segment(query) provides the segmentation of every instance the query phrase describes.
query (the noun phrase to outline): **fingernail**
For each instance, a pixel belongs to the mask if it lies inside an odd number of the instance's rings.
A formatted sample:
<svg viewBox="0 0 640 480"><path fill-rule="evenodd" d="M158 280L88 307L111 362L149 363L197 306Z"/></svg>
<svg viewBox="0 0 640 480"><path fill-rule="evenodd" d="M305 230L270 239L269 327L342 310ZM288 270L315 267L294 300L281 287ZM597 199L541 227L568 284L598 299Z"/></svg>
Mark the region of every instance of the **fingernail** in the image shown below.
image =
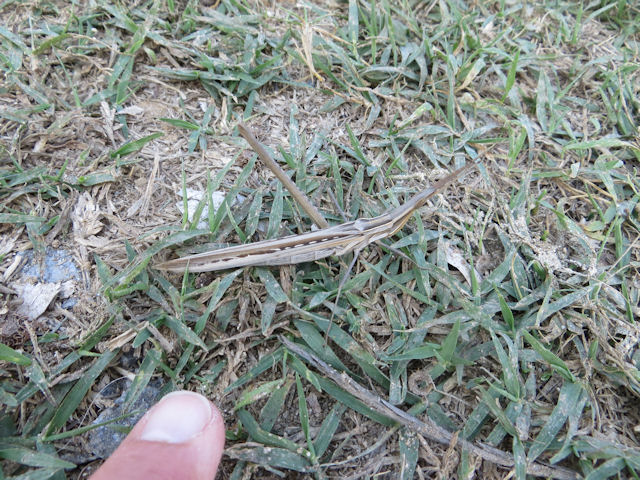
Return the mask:
<svg viewBox="0 0 640 480"><path fill-rule="evenodd" d="M140 438L141 440L171 443L184 443L195 437L205 429L212 419L212 407L206 398L196 393L184 391L177 391L167 395L160 400L149 413L149 417Z"/></svg>

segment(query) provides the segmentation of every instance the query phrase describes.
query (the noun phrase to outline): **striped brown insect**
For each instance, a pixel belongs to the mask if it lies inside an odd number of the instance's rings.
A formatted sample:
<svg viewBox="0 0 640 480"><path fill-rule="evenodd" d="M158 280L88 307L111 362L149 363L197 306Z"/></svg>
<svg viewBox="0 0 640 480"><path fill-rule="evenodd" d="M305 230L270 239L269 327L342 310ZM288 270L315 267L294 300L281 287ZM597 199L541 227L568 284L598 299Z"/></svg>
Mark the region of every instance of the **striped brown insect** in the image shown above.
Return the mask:
<svg viewBox="0 0 640 480"><path fill-rule="evenodd" d="M191 272L206 272L250 266L273 266L309 262L331 256L340 256L353 251L358 252L369 244L391 236L402 228L414 212L425 204L427 200L472 168L476 164L471 164L457 170L414 196L405 203L373 218L363 218L307 233L223 248L167 261L154 266L158 269L173 272L184 272L187 268Z"/></svg>

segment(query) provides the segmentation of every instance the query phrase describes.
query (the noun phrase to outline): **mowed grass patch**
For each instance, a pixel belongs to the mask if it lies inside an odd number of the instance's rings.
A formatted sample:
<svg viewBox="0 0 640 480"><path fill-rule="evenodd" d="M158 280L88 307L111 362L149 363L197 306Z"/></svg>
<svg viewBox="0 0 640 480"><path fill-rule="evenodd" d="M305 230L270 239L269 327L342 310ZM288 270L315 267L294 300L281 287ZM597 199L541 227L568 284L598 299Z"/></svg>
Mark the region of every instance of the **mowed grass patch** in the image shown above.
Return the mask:
<svg viewBox="0 0 640 480"><path fill-rule="evenodd" d="M145 392L155 389L158 395L180 388L200 391L220 406L225 416L228 442L221 477L279 476L366 477L387 473L395 478L536 476L563 478L634 478L640 467L636 405L640 387L638 239L639 235L638 127L640 10L631 2L542 2L527 6L505 2L472 6L450 0L439 2L260 3L225 0L211 3L156 1L128 6L101 1L88 4L4 2L0 7L0 215L0 262L1 474L10 478L75 478L101 464L88 440L101 425L92 422L108 405L111 385L122 385L125 418ZM163 259L312 230L312 221L237 134L236 124L245 122L331 225L383 213L467 162L478 162L477 169L433 199L396 234L361 251L351 271L352 255L281 267L252 267L209 274L164 274L152 266ZM44 313L31 321L19 313L22 253L30 250L41 260L51 248L68 250L82 273L74 281L75 307L55 297Z"/></svg>

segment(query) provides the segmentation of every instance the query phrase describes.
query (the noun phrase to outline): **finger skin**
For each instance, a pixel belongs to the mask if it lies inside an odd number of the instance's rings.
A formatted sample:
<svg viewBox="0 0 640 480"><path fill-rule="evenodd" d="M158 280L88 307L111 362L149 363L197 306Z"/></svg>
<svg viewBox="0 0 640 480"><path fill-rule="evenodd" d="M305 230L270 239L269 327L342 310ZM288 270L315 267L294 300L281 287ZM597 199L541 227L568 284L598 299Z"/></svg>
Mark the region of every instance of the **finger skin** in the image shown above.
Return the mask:
<svg viewBox="0 0 640 480"><path fill-rule="evenodd" d="M150 441L142 438L152 415L159 404L165 401L166 397L142 418L117 449L91 478L91 480L123 479L136 480L166 479L185 480L210 480L214 478L223 452L225 430L222 416L217 408L207 400L211 408L211 417L200 432L181 443L171 443L164 441ZM180 406L183 412L189 409L190 398L182 399Z"/></svg>

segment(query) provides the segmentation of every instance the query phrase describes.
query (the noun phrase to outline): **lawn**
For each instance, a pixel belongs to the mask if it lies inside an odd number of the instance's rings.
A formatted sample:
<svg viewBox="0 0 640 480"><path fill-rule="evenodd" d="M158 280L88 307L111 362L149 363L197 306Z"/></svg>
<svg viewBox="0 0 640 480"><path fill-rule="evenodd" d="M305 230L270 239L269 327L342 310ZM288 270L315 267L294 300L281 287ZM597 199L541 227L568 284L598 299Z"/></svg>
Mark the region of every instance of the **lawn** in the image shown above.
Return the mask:
<svg viewBox="0 0 640 480"><path fill-rule="evenodd" d="M222 409L227 427L227 446L218 478L590 478L638 478L640 474L640 141L640 6L626 0L581 2L350 1L149 0L137 2L4 0L0 5L0 459L0 479L84 478L94 471L128 427L154 399L179 388L202 392ZM476 165L431 197L399 230L357 252L282 266L254 266L201 273L169 273L155 268L161 261L220 248L312 232L317 224L238 132L243 122L330 226L381 215L464 165Z"/></svg>

